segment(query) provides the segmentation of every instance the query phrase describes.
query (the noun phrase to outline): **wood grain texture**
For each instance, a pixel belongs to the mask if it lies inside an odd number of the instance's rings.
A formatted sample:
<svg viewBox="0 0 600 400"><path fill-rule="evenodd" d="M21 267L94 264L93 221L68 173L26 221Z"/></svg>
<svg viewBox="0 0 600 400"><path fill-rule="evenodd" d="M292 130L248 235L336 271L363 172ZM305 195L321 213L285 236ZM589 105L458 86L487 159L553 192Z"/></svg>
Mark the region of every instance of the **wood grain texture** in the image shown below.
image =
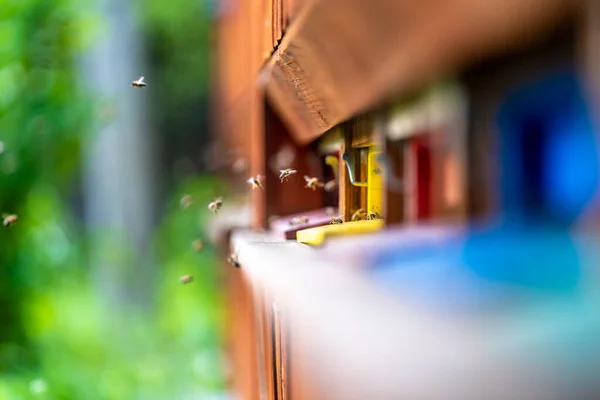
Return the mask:
<svg viewBox="0 0 600 400"><path fill-rule="evenodd" d="M472 62L511 48L520 46L537 39L557 24L574 15L580 8L581 0L508 0L497 2L478 0L413 0L401 1L327 0L308 3L289 28L281 44L264 68L263 82L267 94L299 143L310 142L327 130L352 116L373 108L391 97L406 94L432 79L450 71L462 68Z"/></svg>

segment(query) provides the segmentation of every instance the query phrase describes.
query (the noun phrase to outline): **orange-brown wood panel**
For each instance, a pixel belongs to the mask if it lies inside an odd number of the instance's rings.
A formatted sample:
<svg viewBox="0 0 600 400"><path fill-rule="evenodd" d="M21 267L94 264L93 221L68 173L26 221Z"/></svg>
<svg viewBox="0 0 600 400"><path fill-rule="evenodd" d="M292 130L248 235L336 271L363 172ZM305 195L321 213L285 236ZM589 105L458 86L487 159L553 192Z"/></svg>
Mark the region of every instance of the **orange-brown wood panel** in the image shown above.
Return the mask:
<svg viewBox="0 0 600 400"><path fill-rule="evenodd" d="M258 339L256 344L258 349L259 365L259 378L260 380L259 385L262 395L261 397L270 400L276 400L276 388L274 364L273 332L272 313L271 303L266 295L257 289L255 299L255 307L257 314L257 327L256 325Z"/></svg>
<svg viewBox="0 0 600 400"><path fill-rule="evenodd" d="M266 66L265 89L278 111L289 125L293 136L301 143L308 143L330 128L351 117L381 104L393 96L404 95L448 71L462 68L472 62L513 47L518 47L540 38L558 23L578 12L581 1L571 0L507 0L498 2L463 0L410 0L406 1L384 0L373 2L361 0L329 0L308 3L289 28L283 41Z"/></svg>
<svg viewBox="0 0 600 400"><path fill-rule="evenodd" d="M266 58L270 55L270 51L264 52L265 47L263 42L265 13L270 12L271 6L262 1L241 0L234 3L220 15L217 24L217 41L215 73L215 117L216 139L219 148L229 150L234 149L238 150L237 157L245 160L247 167L241 177L247 179L248 175L260 173L264 168L262 164L264 147L264 141L262 123L262 94L256 82L258 73ZM255 191L253 195L256 204L264 203L260 193ZM231 167L236 159L225 159ZM229 155L221 154L224 158ZM259 211L257 218L261 215Z"/></svg>
<svg viewBox="0 0 600 400"><path fill-rule="evenodd" d="M302 212L320 208L324 206L324 196L322 191L315 191L305 188L305 181L302 175L317 176L322 176L322 165L318 162L314 162L314 154L310 147L300 147L293 141L278 115L266 104L264 113L266 144L264 164L265 168L263 173L266 177L265 191L266 213L262 223L266 229L267 215L276 215L280 216ZM290 165L278 165L277 160L278 154L286 149L293 151L293 160ZM280 182L278 168L292 168L298 170L297 174L293 175L285 182Z"/></svg>
<svg viewBox="0 0 600 400"><path fill-rule="evenodd" d="M452 149L447 146L434 146L432 150L432 214L434 219L439 219L446 222L455 221L461 221L464 217L464 209L465 205L463 193L464 181L457 154Z"/></svg>
<svg viewBox="0 0 600 400"><path fill-rule="evenodd" d="M260 400L258 381L258 356L256 344L257 336L254 327L256 323L252 291L251 287L240 270L232 268L228 263L226 267L228 310L228 339L229 356L231 360L233 372L233 387L243 400Z"/></svg>
<svg viewBox="0 0 600 400"><path fill-rule="evenodd" d="M268 58L271 54L274 47L273 32L274 28L273 24L274 16L274 2L277 0L260 0L260 2L264 3L264 16L261 21L263 25L262 41L263 43L262 49L262 53L265 58Z"/></svg>
<svg viewBox="0 0 600 400"><path fill-rule="evenodd" d="M274 339L273 343L275 355L274 359L275 363L275 376L277 400L286 400L289 396L287 390L288 381L287 372L288 361L287 356L285 329L284 322L280 311L274 303L273 305L273 329Z"/></svg>
<svg viewBox="0 0 600 400"><path fill-rule="evenodd" d="M395 182L390 182L386 185L385 208L385 216L386 224L399 224L405 221L404 215L405 203L404 201L405 193L403 182L405 181L404 154L405 141L399 142L387 142L386 149L388 174Z"/></svg>

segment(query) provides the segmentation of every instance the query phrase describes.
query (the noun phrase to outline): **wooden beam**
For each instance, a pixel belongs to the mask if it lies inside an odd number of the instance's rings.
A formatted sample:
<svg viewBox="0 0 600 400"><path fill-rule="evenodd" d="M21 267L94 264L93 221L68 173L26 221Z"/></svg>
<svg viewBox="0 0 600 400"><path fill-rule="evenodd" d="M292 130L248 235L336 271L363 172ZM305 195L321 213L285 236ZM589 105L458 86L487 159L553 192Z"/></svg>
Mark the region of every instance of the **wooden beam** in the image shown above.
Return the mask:
<svg viewBox="0 0 600 400"><path fill-rule="evenodd" d="M573 373L565 373L562 355L580 346L581 336L556 327L576 325L586 334L594 331L594 317L582 312L570 298L563 303L518 302L512 307L507 304L500 313L455 313L426 306L407 293L399 291L394 292L340 260L340 249L347 255L350 250L354 259L370 254L377 248L413 246L424 241L432 243L444 235L441 231L412 229L397 235L389 233L352 239L343 238L332 242L341 242L336 255L328 247L319 251L295 242L274 240L271 235L246 232L235 232L231 241L242 265L241 271L254 285L269 294L284 311L290 324L291 343L291 398L297 400L326 398L331 400L378 399L474 399L591 398L600 388L597 379L586 379L586 360L598 359L600 347L591 345L586 359L569 365ZM569 312L571 306L578 317L574 319Z"/></svg>
<svg viewBox="0 0 600 400"><path fill-rule="evenodd" d="M373 0L329 0L312 2L305 6L289 28L280 45L265 67L260 80L264 86L267 94L299 143L310 142L327 130L352 116L372 108L393 96L405 94L435 78L454 71L482 58L520 46L539 38L558 24L577 14L581 4L581 0L511 0L497 1L475 0Z"/></svg>

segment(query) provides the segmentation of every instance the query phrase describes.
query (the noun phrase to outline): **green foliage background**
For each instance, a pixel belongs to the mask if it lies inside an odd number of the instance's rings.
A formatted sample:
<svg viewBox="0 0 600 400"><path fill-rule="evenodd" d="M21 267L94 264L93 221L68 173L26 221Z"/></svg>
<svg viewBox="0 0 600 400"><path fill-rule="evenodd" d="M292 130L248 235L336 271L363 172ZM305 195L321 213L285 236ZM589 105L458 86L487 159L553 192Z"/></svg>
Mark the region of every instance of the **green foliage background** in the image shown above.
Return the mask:
<svg viewBox="0 0 600 400"><path fill-rule="evenodd" d="M155 309L150 314L136 311L120 314L110 310L96 290L86 263L86 239L82 227L71 215L65 195L80 164L82 143L92 135L93 120L101 100L80 90L75 62L78 52L93 44L95 31L102 28L102 21L91 13L86 0L0 0L0 137L3 147L0 157L0 211L19 214L16 226L0 230L0 400L25 399L144 399L209 398L210 394L220 393L224 385L222 356L219 350L222 313L222 304L218 293L219 277L214 249L209 246L200 253L193 252L189 243L204 231L209 216L203 206L224 185L209 175L176 184L164 218L157 228L154 247L161 271ZM176 112L176 105L206 94L209 72L209 11L206 4L191 0L171 0L168 7L161 0L148 0L138 11L156 58L157 85L163 89L165 108L160 118L167 119ZM197 201L190 209L181 210L177 200L182 193L191 193ZM192 285L180 286L177 279L187 272L197 277Z"/></svg>

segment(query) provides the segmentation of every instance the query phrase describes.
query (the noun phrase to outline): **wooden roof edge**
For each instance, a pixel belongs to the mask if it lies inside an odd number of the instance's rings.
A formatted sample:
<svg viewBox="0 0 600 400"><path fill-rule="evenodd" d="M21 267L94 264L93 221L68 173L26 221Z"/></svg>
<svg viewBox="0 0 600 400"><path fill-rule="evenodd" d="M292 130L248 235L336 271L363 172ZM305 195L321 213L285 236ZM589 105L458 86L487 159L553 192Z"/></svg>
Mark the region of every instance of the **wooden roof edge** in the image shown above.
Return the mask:
<svg viewBox="0 0 600 400"><path fill-rule="evenodd" d="M500 2L477 0L410 0L405 1L383 0L368 2L360 0L315 1L305 8L291 25L279 46L265 65L261 73L260 83L270 101L290 130L291 134L299 144L309 143L340 122L373 108L391 98L401 96L445 74L462 69L474 62L530 43L579 13L584 0L504 0Z"/></svg>

